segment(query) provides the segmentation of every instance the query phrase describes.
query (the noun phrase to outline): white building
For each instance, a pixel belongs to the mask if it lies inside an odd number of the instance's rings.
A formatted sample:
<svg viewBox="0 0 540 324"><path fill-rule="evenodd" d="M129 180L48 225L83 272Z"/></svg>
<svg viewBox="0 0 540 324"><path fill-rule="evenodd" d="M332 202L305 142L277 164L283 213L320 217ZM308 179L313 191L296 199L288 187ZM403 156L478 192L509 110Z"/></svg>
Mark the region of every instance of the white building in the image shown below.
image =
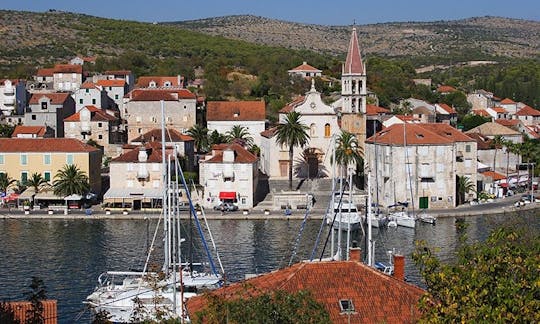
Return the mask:
<svg viewBox="0 0 540 324"><path fill-rule="evenodd" d="M111 107L112 101L108 96L106 91L102 88L91 82L85 82L78 89L73 92L72 96L75 101L76 108L76 112L80 111L83 107L91 105L99 107L104 109L108 109Z"/></svg>
<svg viewBox="0 0 540 324"><path fill-rule="evenodd" d="M261 137L260 133L265 130L265 126L266 114L264 101L209 101L207 104L206 114L207 122L207 127L210 133L215 130L221 134L225 134L229 131L236 125L245 127L253 139L253 144L261 147Z"/></svg>
<svg viewBox="0 0 540 324"><path fill-rule="evenodd" d="M113 79L109 80L97 80L96 85L105 91L110 99L114 101L115 106L119 109L123 107L123 99L124 95L128 92L128 85L125 80L121 79Z"/></svg>
<svg viewBox="0 0 540 324"><path fill-rule="evenodd" d="M23 115L27 104L28 93L26 89L26 84L24 80L12 80L6 79L4 80L0 80L0 108L1 112L4 116L17 115Z"/></svg>
<svg viewBox="0 0 540 324"><path fill-rule="evenodd" d="M291 76L298 76L302 78L304 78L321 77L322 73L322 70L316 68L308 64L304 61L301 65L294 68L290 70L288 70L288 74Z"/></svg>
<svg viewBox="0 0 540 324"><path fill-rule="evenodd" d="M258 158L238 144L221 144L213 146L211 154L207 155L204 160L199 161L199 170L200 184L204 186L204 193L202 203L204 207L211 208L217 205L221 201L231 202L237 205L241 209L248 209L253 208L255 195L258 179Z"/></svg>
<svg viewBox="0 0 540 324"><path fill-rule="evenodd" d="M472 184L476 185L477 176L476 143L473 139L446 124L411 124L405 123L392 125L366 140L366 166L371 171L368 180L372 189L371 194L374 202L384 206L394 205L398 202L414 202L414 209L425 208L453 208L456 204L456 182L457 176L467 176Z"/></svg>
<svg viewBox="0 0 540 324"><path fill-rule="evenodd" d="M72 92L80 88L84 80L83 72L83 68L81 65L61 64L56 64L53 70L53 87L55 91L68 91Z"/></svg>

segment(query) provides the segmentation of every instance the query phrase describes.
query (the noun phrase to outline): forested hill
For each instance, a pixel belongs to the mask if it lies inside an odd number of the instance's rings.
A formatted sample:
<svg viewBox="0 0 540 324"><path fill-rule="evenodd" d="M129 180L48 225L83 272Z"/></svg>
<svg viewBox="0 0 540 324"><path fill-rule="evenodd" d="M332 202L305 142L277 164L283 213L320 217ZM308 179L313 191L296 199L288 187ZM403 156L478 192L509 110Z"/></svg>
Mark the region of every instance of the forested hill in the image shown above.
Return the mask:
<svg viewBox="0 0 540 324"><path fill-rule="evenodd" d="M357 26L362 49L366 54L375 54L379 56L427 58L431 61L426 63L449 63L461 61L513 57L527 58L538 57L540 52L540 22L496 17L481 17L450 21L383 23ZM351 26L328 26L303 24L247 15L229 16L171 23L183 28L201 32L255 43L288 48L303 49L332 53L345 53L350 34Z"/></svg>

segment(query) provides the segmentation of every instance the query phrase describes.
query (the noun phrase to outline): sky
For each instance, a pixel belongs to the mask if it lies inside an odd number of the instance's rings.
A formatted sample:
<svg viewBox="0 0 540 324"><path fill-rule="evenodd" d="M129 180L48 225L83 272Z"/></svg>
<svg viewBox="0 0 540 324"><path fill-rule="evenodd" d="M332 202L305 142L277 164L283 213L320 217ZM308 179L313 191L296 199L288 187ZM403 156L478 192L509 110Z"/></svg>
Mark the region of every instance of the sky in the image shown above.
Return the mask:
<svg viewBox="0 0 540 324"><path fill-rule="evenodd" d="M85 1L69 0L4 0L0 4L1 9L43 12L52 9L86 14L101 17L149 22L182 21L230 15L249 14L294 22L325 25L351 25L354 21L358 25L389 22L450 20L482 16L497 16L540 21L540 0L459 0L447 1L425 0L376 0L372 1L354 0L200 0L96 0Z"/></svg>

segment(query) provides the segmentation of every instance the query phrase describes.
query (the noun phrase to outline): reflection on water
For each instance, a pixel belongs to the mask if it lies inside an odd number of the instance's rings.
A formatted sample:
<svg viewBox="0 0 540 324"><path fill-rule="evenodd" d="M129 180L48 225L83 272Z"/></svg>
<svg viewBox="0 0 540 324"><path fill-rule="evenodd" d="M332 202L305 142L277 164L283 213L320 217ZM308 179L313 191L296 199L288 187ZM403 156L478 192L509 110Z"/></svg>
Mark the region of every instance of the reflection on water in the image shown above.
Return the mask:
<svg viewBox="0 0 540 324"><path fill-rule="evenodd" d="M33 275L43 279L47 287L48 296L58 300L59 323L71 323L84 308L81 302L94 289L98 275L105 270L141 269L156 225L156 220L0 220L0 300L22 300ZM209 222L229 281L243 280L245 274L261 273L288 266L302 221L234 220L215 220ZM416 240L425 240L432 246L440 247L439 255L442 260L451 261L454 257L459 234L453 218L438 219L437 225L418 224L416 230L404 228L381 230L374 229L373 234L376 250L376 260L387 261L386 251L394 249L406 256L406 274L409 280L421 285L420 277L410 258ZM509 216L466 218L468 225L467 234L470 241L484 240L489 231ZM319 220L307 221L294 261L309 259L321 224ZM204 255L200 242L194 240L191 245L188 237L181 250L184 256L194 255L194 261L200 261ZM153 261L159 265L162 255L162 241L158 240ZM539 229L540 220L538 216L529 215L526 219L532 227ZM329 230L325 225L316 254L318 258ZM360 230L352 234L352 239L362 243L364 239ZM89 322L90 314L86 312L79 322ZM323 256L330 255L330 244Z"/></svg>

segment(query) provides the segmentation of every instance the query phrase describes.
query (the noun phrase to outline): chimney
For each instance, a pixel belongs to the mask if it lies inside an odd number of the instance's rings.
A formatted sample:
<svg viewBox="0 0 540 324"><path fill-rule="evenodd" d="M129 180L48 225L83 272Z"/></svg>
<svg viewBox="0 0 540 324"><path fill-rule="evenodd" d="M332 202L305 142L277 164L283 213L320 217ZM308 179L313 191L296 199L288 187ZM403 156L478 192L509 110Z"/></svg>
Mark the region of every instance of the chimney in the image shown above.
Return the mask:
<svg viewBox="0 0 540 324"><path fill-rule="evenodd" d="M349 261L362 262L362 257L361 248L357 247L351 247L349 251Z"/></svg>
<svg viewBox="0 0 540 324"><path fill-rule="evenodd" d="M399 254L395 254L394 257L394 273L393 275L396 279L404 281L405 277L404 266L405 268L405 261L404 256Z"/></svg>
<svg viewBox="0 0 540 324"><path fill-rule="evenodd" d="M303 61L303 65L307 65L307 61Z"/></svg>

